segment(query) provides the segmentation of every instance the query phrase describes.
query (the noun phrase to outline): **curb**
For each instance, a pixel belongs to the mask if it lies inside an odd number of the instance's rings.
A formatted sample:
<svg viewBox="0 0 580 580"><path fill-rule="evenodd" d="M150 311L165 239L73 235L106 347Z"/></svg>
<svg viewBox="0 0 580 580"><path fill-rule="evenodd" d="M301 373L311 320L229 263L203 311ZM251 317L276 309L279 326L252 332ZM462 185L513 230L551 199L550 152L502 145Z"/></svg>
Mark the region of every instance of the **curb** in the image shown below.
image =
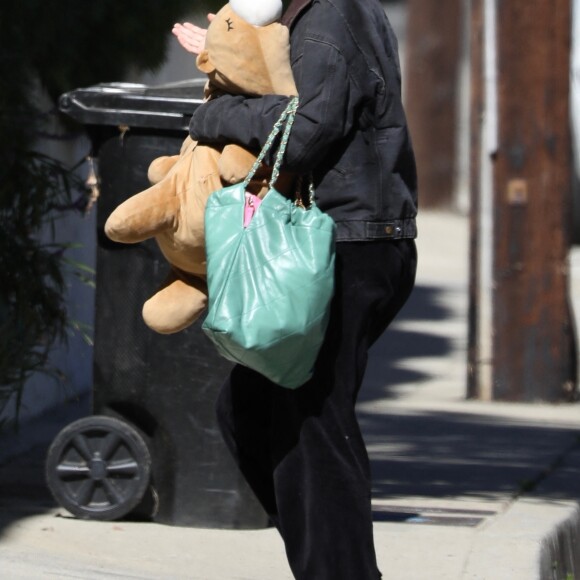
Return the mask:
<svg viewBox="0 0 580 580"><path fill-rule="evenodd" d="M517 497L504 511L484 526L476 538L467 558L462 580L510 580L514 578L525 578L531 580L573 580L580 577L580 449L578 443L557 461L557 467L544 476L531 493Z"/></svg>

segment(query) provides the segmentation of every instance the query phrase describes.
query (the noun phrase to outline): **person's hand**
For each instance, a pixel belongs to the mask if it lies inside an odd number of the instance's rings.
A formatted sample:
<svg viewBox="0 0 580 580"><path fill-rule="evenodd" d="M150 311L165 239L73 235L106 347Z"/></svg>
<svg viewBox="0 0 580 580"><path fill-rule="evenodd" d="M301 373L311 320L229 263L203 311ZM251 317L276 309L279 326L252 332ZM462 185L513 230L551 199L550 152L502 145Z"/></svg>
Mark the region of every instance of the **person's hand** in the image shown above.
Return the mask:
<svg viewBox="0 0 580 580"><path fill-rule="evenodd" d="M181 46L187 51L198 56L204 49L207 29L199 27L189 22L182 23L176 23L171 31L176 37ZM215 14L211 13L207 15L208 22L210 22L214 19Z"/></svg>

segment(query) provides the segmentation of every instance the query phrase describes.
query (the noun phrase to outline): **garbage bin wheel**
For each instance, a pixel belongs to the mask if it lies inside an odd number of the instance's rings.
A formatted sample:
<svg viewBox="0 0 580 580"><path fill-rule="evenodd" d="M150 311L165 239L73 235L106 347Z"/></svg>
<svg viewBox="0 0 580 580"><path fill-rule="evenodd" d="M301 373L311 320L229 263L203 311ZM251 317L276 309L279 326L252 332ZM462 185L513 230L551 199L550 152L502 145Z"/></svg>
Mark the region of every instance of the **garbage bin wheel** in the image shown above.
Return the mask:
<svg viewBox="0 0 580 580"><path fill-rule="evenodd" d="M141 501L149 485L151 470L151 457L145 440L137 429L124 421L109 416L91 416L76 421L67 426L56 436L48 451L46 465L46 474L48 486L57 502L74 515L82 519L111 520L118 519L130 513Z"/></svg>

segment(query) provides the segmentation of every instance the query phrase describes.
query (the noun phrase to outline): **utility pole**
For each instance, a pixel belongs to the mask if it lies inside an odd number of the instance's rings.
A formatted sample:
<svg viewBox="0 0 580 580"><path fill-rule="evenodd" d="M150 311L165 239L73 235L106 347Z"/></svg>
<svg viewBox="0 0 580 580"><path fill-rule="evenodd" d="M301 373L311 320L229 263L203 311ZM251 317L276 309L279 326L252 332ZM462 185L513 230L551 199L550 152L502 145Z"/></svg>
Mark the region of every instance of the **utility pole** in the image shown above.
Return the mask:
<svg viewBox="0 0 580 580"><path fill-rule="evenodd" d="M457 152L457 124L459 100L458 93L463 0L407 0L408 13L405 78L405 96L406 108L416 156L422 209L452 206L455 187Z"/></svg>
<svg viewBox="0 0 580 580"><path fill-rule="evenodd" d="M571 211L571 155L569 123L570 0L472 0L472 37L471 248L468 396L487 400L534 401L565 401L574 398L576 381L574 330L568 296Z"/></svg>

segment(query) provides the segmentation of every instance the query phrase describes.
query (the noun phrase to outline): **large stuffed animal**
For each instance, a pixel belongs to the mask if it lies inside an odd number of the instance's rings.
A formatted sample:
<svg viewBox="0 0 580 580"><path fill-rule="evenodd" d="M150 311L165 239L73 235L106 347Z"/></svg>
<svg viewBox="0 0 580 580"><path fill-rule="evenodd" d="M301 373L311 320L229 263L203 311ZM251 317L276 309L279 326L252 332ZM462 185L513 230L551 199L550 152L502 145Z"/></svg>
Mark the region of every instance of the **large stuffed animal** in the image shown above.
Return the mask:
<svg viewBox="0 0 580 580"><path fill-rule="evenodd" d="M154 159L147 174L153 186L129 198L114 210L105 224L105 233L112 240L124 243L136 243L154 237L171 267L170 273L161 288L143 306L143 320L151 329L164 334L178 332L193 323L205 309L207 303L206 264L204 240L204 214L206 201L213 191L244 180L256 158L255 154L233 144L220 148L200 144L187 137L179 155ZM278 22L282 9L281 0L232 0L217 13L208 28L205 49L197 58L196 65L209 76L205 94L209 99L221 92L252 95L273 94L292 96L297 95L290 65L288 29ZM270 169L263 166L248 187L256 194L265 193ZM289 180L276 182L279 190L289 186Z"/></svg>

